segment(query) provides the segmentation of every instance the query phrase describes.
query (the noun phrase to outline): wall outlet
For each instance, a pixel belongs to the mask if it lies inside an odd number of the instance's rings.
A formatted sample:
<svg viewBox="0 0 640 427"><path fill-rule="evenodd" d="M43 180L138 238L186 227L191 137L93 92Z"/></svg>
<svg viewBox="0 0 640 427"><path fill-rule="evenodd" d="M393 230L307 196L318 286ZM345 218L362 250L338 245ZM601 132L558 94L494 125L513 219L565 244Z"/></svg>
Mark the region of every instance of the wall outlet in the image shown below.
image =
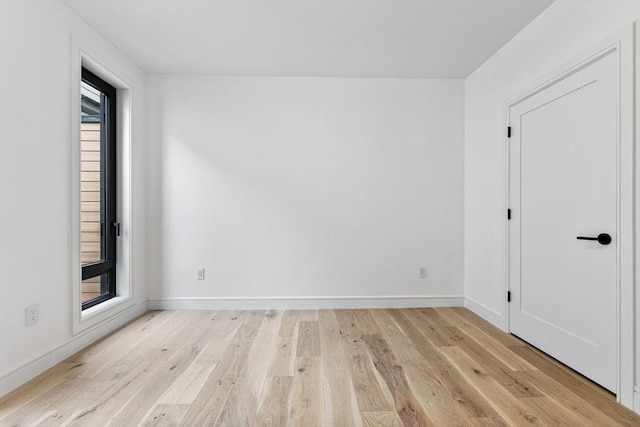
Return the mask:
<svg viewBox="0 0 640 427"><path fill-rule="evenodd" d="M40 305L36 304L26 308L26 326L31 326L37 323L38 323L39 319L39 306Z"/></svg>
<svg viewBox="0 0 640 427"><path fill-rule="evenodd" d="M419 278L421 278L423 279L427 277L427 267L420 267L419 272Z"/></svg>
<svg viewBox="0 0 640 427"><path fill-rule="evenodd" d="M205 276L205 269L203 268L198 268L196 271L196 276L197 280L204 280Z"/></svg>

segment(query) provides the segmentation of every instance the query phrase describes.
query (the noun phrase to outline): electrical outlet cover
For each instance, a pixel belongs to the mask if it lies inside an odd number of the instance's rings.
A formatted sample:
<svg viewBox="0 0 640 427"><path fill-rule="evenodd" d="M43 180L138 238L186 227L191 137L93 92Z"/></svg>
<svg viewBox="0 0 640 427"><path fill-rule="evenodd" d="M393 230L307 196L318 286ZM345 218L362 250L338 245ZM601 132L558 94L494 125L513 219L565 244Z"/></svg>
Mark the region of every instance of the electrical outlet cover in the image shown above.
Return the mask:
<svg viewBox="0 0 640 427"><path fill-rule="evenodd" d="M39 304L33 305L26 308L26 324L27 326L31 326L39 322Z"/></svg>

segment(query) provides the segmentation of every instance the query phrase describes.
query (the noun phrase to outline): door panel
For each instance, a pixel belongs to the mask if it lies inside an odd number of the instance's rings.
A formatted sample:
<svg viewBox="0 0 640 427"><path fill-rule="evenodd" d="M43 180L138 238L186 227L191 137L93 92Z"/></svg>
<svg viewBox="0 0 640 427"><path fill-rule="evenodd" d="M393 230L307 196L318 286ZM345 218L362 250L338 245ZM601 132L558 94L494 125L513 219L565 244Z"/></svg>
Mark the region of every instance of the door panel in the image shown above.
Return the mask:
<svg viewBox="0 0 640 427"><path fill-rule="evenodd" d="M616 357L617 225L618 67L618 53L611 53L510 108L509 114L512 133L510 144L510 206L512 210L509 238L511 302L510 306L511 332L517 335L612 391L616 390ZM577 240L577 236L596 236L601 233L611 234L613 242L603 246L596 241Z"/></svg>

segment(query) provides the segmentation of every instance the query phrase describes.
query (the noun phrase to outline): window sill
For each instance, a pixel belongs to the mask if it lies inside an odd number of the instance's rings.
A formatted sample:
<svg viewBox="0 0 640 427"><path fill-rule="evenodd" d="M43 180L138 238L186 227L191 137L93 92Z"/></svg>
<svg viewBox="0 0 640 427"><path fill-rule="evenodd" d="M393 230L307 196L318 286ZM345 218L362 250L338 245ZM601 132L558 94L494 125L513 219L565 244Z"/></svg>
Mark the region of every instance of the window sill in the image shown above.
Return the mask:
<svg viewBox="0 0 640 427"><path fill-rule="evenodd" d="M120 296L116 296L101 303L82 311L81 317L82 321L88 319L97 314L116 306L121 304L130 298Z"/></svg>
<svg viewBox="0 0 640 427"><path fill-rule="evenodd" d="M74 323L74 335L96 326L119 314L135 305L133 298L128 296L117 296L97 305L81 311L79 320Z"/></svg>

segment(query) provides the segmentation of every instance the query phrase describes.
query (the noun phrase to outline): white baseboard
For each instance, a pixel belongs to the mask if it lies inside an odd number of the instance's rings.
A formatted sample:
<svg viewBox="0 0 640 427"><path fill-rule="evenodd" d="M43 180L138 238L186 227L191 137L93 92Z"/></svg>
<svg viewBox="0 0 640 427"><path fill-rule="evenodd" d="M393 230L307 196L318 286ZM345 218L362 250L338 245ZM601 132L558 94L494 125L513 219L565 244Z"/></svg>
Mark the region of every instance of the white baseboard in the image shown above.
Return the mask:
<svg viewBox="0 0 640 427"><path fill-rule="evenodd" d="M464 307L468 309L481 317L491 323L495 326L501 330L504 330L504 320L501 314L489 308L485 305L467 297L464 301Z"/></svg>
<svg viewBox="0 0 640 427"><path fill-rule="evenodd" d="M640 414L640 387L636 386L635 388L634 386L634 398L633 409L636 413Z"/></svg>
<svg viewBox="0 0 640 427"><path fill-rule="evenodd" d="M142 303L131 307L110 318L90 329L69 338L55 347L35 357L21 365L5 373L0 376L0 397L10 392L34 378L104 336L147 311L147 303Z"/></svg>
<svg viewBox="0 0 640 427"><path fill-rule="evenodd" d="M349 308L398 308L421 307L464 307L464 297L460 295L452 295L436 296L419 295L415 296L386 296L308 297L227 297L213 298L207 297L149 299L149 310L178 309L227 310L295 309L326 309Z"/></svg>

